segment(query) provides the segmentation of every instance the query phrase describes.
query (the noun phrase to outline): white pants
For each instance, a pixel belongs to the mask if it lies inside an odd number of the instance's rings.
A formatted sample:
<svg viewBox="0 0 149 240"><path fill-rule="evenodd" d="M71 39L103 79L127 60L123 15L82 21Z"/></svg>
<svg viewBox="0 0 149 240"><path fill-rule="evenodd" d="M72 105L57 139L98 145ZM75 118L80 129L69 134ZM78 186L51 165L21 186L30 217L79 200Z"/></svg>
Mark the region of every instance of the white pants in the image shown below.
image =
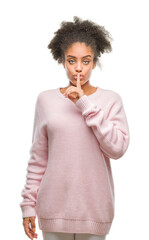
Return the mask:
<svg viewBox="0 0 149 240"><path fill-rule="evenodd" d="M55 232L48 232L42 231L43 239L44 240L104 240L106 239L106 235L97 235L85 233L71 233Z"/></svg>

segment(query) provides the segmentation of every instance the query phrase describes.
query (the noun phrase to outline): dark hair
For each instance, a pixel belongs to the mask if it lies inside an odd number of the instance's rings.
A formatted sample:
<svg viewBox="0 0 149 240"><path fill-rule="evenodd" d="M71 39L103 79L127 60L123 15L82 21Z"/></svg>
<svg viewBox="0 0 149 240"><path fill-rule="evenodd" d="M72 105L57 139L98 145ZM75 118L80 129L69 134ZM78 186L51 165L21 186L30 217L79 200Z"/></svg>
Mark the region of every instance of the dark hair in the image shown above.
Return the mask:
<svg viewBox="0 0 149 240"><path fill-rule="evenodd" d="M114 40L113 39L110 34L104 27L94 23L94 22L87 20L82 21L79 17L75 16L73 18L74 22L70 22L62 21L61 23L61 27L55 32L54 33L55 35L46 48L50 49L54 59L58 61L59 65L64 60L65 52L73 43L78 42L84 42L88 47L88 45L91 47L94 54L94 62L96 62L100 65L98 56L99 57L102 55L100 54L106 52L110 52L112 51L112 47L110 41L110 40Z"/></svg>

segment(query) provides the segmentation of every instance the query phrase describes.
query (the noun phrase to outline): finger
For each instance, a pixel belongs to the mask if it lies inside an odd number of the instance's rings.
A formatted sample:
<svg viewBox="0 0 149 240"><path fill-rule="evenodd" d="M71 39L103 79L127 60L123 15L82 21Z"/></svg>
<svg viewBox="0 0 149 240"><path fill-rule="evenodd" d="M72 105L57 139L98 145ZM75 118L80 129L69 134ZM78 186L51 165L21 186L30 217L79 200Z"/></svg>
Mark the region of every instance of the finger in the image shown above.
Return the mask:
<svg viewBox="0 0 149 240"><path fill-rule="evenodd" d="M35 218L32 218L30 219L31 223L31 227L34 232L35 232L36 228L35 222Z"/></svg>
<svg viewBox="0 0 149 240"><path fill-rule="evenodd" d="M29 227L26 223L24 227L26 235L31 239L33 240L33 235L30 231Z"/></svg>
<svg viewBox="0 0 149 240"><path fill-rule="evenodd" d="M77 79L77 88L81 88L80 79L80 74L78 72Z"/></svg>
<svg viewBox="0 0 149 240"><path fill-rule="evenodd" d="M72 88L72 86L71 86L67 88L63 95L64 95L64 96L68 94L68 91L69 93Z"/></svg>
<svg viewBox="0 0 149 240"><path fill-rule="evenodd" d="M77 91L76 93L74 89L69 89L69 91L65 92L65 97L74 98L76 98L78 95Z"/></svg>
<svg viewBox="0 0 149 240"><path fill-rule="evenodd" d="M23 222L25 232L28 237L32 239L35 238L37 238L38 235L35 233L34 233L32 228L30 227L31 223L30 224L31 218L25 218Z"/></svg>
<svg viewBox="0 0 149 240"><path fill-rule="evenodd" d="M38 234L32 231L34 230L30 229L29 230L30 235L31 234L33 238L37 238Z"/></svg>
<svg viewBox="0 0 149 240"><path fill-rule="evenodd" d="M78 93L72 93L74 92L71 93L67 96L71 99L75 99L78 95Z"/></svg>
<svg viewBox="0 0 149 240"><path fill-rule="evenodd" d="M35 221L35 217L31 217L30 220L30 226L29 230L33 237L36 238L37 238L37 234L35 233L36 229Z"/></svg>

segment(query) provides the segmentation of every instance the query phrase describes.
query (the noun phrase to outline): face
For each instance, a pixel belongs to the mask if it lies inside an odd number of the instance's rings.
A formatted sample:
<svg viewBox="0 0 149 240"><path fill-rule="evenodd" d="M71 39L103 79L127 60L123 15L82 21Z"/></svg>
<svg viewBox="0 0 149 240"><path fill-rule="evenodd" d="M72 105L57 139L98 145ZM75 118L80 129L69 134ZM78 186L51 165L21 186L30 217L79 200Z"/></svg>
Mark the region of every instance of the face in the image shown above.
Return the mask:
<svg viewBox="0 0 149 240"><path fill-rule="evenodd" d="M70 46L65 53L65 61L63 61L63 65L65 69L67 77L72 84L76 86L77 84L77 74L80 73L80 81L81 85L83 85L88 81L89 81L92 71L95 67L97 62L93 63L94 54L90 46L88 46L84 43L78 42L71 44L71 48Z"/></svg>

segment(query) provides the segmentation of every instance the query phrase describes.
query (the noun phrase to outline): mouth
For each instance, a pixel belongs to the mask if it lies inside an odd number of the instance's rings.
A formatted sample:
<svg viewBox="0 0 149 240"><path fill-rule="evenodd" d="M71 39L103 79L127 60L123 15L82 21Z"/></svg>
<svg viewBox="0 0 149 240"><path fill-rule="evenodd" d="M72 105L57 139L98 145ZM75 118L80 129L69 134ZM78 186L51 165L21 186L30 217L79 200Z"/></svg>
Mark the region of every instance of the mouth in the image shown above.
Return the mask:
<svg viewBox="0 0 149 240"><path fill-rule="evenodd" d="M81 76L78 78L82 79L83 77L83 75L79 75ZM74 78L77 79L77 75L74 75Z"/></svg>

